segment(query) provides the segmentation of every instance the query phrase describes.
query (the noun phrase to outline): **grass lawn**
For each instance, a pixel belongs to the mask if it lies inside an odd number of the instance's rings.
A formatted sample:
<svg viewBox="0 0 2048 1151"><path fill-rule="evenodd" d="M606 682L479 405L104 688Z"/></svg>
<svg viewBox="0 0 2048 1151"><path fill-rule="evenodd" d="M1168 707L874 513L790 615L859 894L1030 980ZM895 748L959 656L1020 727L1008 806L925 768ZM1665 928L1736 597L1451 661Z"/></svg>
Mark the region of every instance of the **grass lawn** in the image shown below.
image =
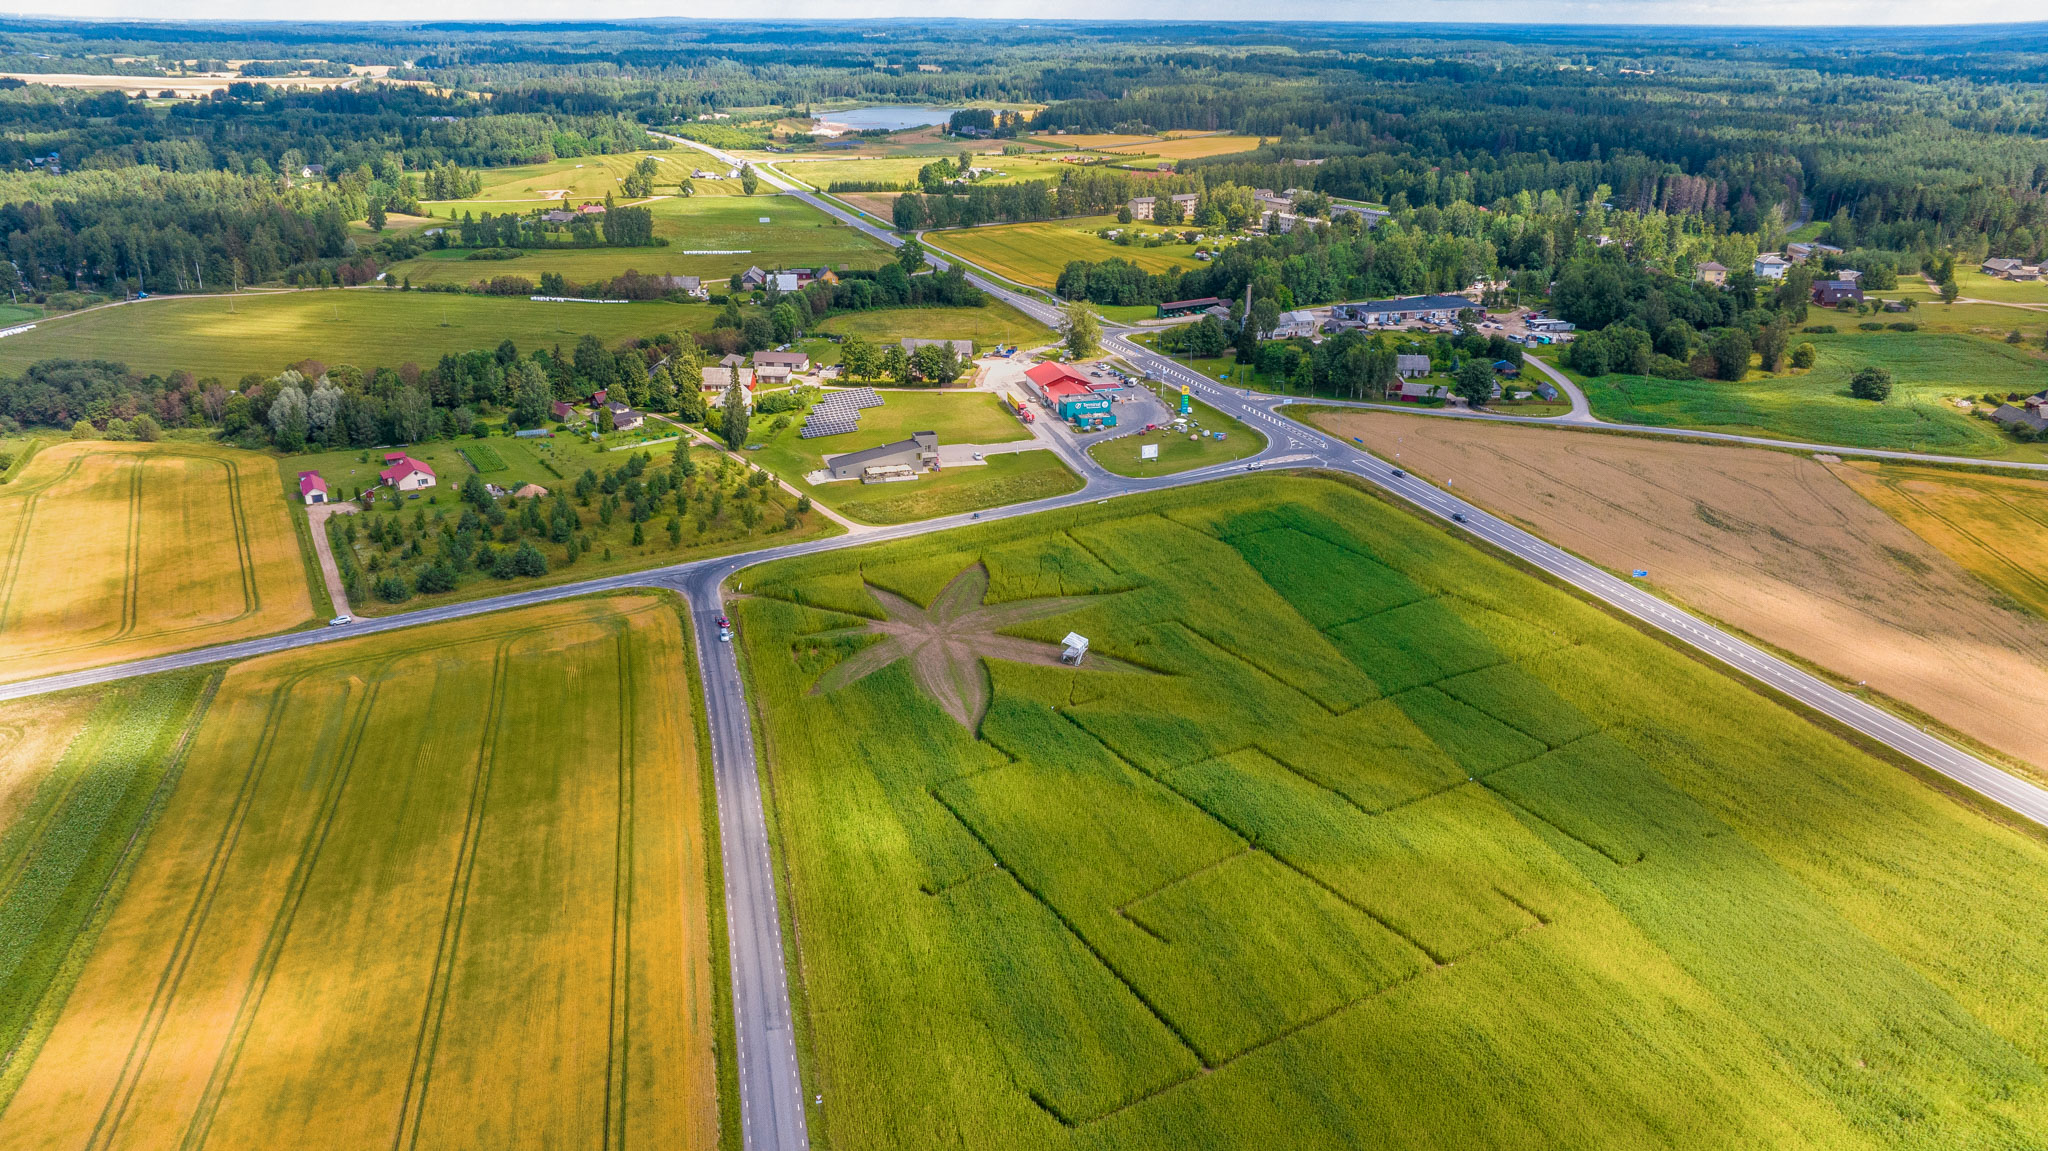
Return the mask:
<svg viewBox="0 0 2048 1151"><path fill-rule="evenodd" d="M1242 458L1264 450L1265 438L1248 426L1197 400L1191 400L1193 426L1204 434L1198 439L1190 439L1190 434L1163 427L1152 432L1137 432L1097 442L1088 450L1093 460L1118 475L1139 476L1169 474ZM1141 447L1154 444L1160 448L1157 460L1141 459ZM1178 392L1162 388L1162 400L1177 411ZM1205 433L1220 432L1227 437L1220 442Z"/></svg>
<svg viewBox="0 0 2048 1151"><path fill-rule="evenodd" d="M58 781L5 836L28 881L0 894L7 923L38 925L5 937L0 1142L171 1146L196 1129L222 1151L283 1146L588 1146L651 1142L709 1151L719 1145L722 960L711 937L718 897L706 778L696 741L689 641L675 605L653 595L623 595L528 609L242 662L212 681L201 671L110 688L82 738L52 770Z"/></svg>
<svg viewBox="0 0 2048 1151"><path fill-rule="evenodd" d="M2048 305L2048 281L2016 282L1989 276L1977 270L1958 267L1955 274L1961 297L2002 302ZM2036 316L2030 317L2014 312L2015 325L2022 321L2035 328L2048 323L2048 310Z"/></svg>
<svg viewBox="0 0 2048 1151"><path fill-rule="evenodd" d="M177 442L152 444L62 441L45 445L0 492L0 679L21 679L289 630L312 619L314 609L291 506L277 498L268 457L223 447Z"/></svg>
<svg viewBox="0 0 2048 1151"><path fill-rule="evenodd" d="M769 268L795 266L871 269L889 260L887 249L864 234L789 196L707 197L658 199L647 206L654 211L656 236L668 240L667 247L531 250L512 260L468 260L468 250L445 249L391 266L390 275L400 282L409 277L414 283L469 283L499 275L520 275L537 282L544 272L558 272L575 283L608 278L631 268L647 274L690 274L722 279L751 266ZM737 252L733 255L689 255L693 251Z"/></svg>
<svg viewBox="0 0 2048 1151"><path fill-rule="evenodd" d="M951 230L928 233L927 244L949 251L1015 282L1051 289L1068 262L1081 260L1101 262L1112 258L1122 258L1151 273L1199 266L1192 256L1195 246L1181 242L1158 247L1122 246L1096 236L1098 229L1118 226L1113 215Z"/></svg>
<svg viewBox="0 0 2048 1151"><path fill-rule="evenodd" d="M2048 385L2048 364L2025 352L1985 340L1951 334L1886 332L1796 336L1815 345L1820 357L1811 372L1750 380L1739 384L1701 380L1674 381L1612 374L1583 383L1594 413L1602 419L1664 426L1713 428L1839 444L2001 458L2045 458L2040 446L2017 445L1988 422L1972 418L1943 399L1987 391L2032 393ZM1866 364L1883 367L1892 373L1896 385L1891 399L1880 405L1849 396L1848 379Z"/></svg>
<svg viewBox="0 0 2048 1151"><path fill-rule="evenodd" d="M443 354L493 347L509 337L524 350L558 343L570 348L586 332L611 341L659 333L708 329L716 313L708 305L653 302L611 305L538 303L523 299L370 289L334 290L157 299L98 310L39 326L35 331L0 340L0 371L17 372L41 358L90 356L119 361L140 372L192 371L202 377L217 376L230 387L245 373L271 374L309 357L331 364L350 363L366 369L410 362L431 366Z"/></svg>
<svg viewBox="0 0 2048 1151"><path fill-rule="evenodd" d="M1980 579L2033 612L2048 617L2048 577L2039 561L2048 553L2048 481L1954 470L1847 460L1830 468L1861 494Z"/></svg>
<svg viewBox="0 0 2048 1151"><path fill-rule="evenodd" d="M743 550L838 534L842 529L815 511L798 512L795 498L775 488L747 485L747 470L721 452L701 445L689 450L696 471L676 489L648 496L649 517L637 525L642 539L635 544L630 493L620 493L618 505L607 510L603 494L576 499L572 483L587 469L601 477L628 464L632 451L606 451L559 436L552 442L502 439L432 443L407 450L435 468L441 485L416 500L378 502L370 513L329 519L330 542L338 558L351 556L359 575L349 599L359 615L379 615L655 567ZM416 587L422 571L445 554L443 524L453 536L465 511L457 493L472 467L493 463L466 455L484 444L505 466L479 473L488 481L511 490L530 480L549 490L549 499L536 501L498 500L506 515L481 542L506 551L530 542L548 561L544 576L497 578L488 559L475 552L455 563L458 584L447 592L422 592ZM382 453L352 451L289 457L278 462L279 477L289 483L300 469L318 470L336 487L353 490L374 479ZM579 546L572 560L566 540L555 540L552 526L557 503L576 521L569 531ZM656 444L643 483L654 483L656 472L668 473L676 448ZM374 591L385 575L397 574L413 593L394 603ZM536 503L544 527L537 531L520 518L525 503Z"/></svg>
<svg viewBox="0 0 2048 1151"><path fill-rule="evenodd" d="M845 480L811 486L803 476L822 467L824 457L906 439L913 431L936 430L941 444L1006 443L1030 438L1030 434L993 394L977 392L882 391L884 406L863 411L857 432L807 440L800 438L802 413L788 413L786 426L775 430L771 418L756 418L754 439L763 446L748 457L827 506L865 523L895 523L992 507L1058 494L1078 488L1082 482L1049 450L991 455L983 465L954 467L912 482L867 485Z"/></svg>
<svg viewBox="0 0 2048 1151"><path fill-rule="evenodd" d="M902 338L965 339L973 341L979 351L1000 345L1035 346L1056 338L1052 331L1011 307L992 299L980 308L903 308L839 314L820 323L819 332L842 335L859 334L874 342L893 342Z"/></svg>
<svg viewBox="0 0 2048 1151"><path fill-rule="evenodd" d="M780 159L772 164L779 172L823 190L836 182L883 182L895 184L915 183L921 168L939 157L928 155L866 157L834 160ZM997 174L983 177L976 183L1001 184L1057 179L1061 171L1070 167L1049 159L1027 155L987 156L970 147L975 165L996 169ZM960 149L956 148L942 158L956 159Z"/></svg>
<svg viewBox="0 0 2048 1151"><path fill-rule="evenodd" d="M2048 842L1984 818L1746 686L1376 498L1331 481L1273 475L772 564L751 571L733 611L759 717L799 992L815 1137L841 1147L1210 1148L1353 1145L1362 1131L1399 1132L1403 1147L1939 1147L2017 1141L2048 1126L2048 1084L2037 1062L2048 1034L2048 953L2030 944L2048 883ZM1056 641L1071 629L1093 641L1082 668L1058 666Z"/></svg>
<svg viewBox="0 0 2048 1151"><path fill-rule="evenodd" d="M1128 324L1157 318L1158 314L1156 306L1146 305L1110 305L1090 304L1091 308L1105 319L1115 323Z"/></svg>
<svg viewBox="0 0 2048 1151"><path fill-rule="evenodd" d="M39 305L0 304L0 327L11 326L43 319L47 311Z"/></svg>

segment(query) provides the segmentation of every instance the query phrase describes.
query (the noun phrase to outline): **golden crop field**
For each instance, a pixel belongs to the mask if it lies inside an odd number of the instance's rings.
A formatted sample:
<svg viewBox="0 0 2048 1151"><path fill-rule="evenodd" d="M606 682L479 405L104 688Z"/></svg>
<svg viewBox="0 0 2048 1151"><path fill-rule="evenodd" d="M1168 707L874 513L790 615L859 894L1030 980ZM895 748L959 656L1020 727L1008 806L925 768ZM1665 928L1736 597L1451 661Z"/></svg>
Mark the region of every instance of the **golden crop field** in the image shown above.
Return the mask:
<svg viewBox="0 0 2048 1151"><path fill-rule="evenodd" d="M1122 134L1069 134L1065 135L1038 135L1030 138L1030 142L1053 148L1086 149L1109 149L1134 145L1151 144L1159 141L1159 137Z"/></svg>
<svg viewBox="0 0 2048 1151"><path fill-rule="evenodd" d="M115 908L43 1018L7 1051L33 1060L0 1076L0 1146L11 1148L444 1148L717 1146L720 1133L703 778L688 707L687 637L672 605L649 595L558 604L268 657L232 667L221 681Z"/></svg>
<svg viewBox="0 0 2048 1151"><path fill-rule="evenodd" d="M1155 155L1165 159L1192 159L1252 151L1261 145L1261 137L1223 134L1184 137L1105 148L1103 150L1126 154Z"/></svg>
<svg viewBox="0 0 2048 1151"><path fill-rule="evenodd" d="M2048 556L2048 481L1900 465L1845 461L1829 468L1866 498L1983 581L2040 614L2048 616L2048 571L2043 570L2041 557Z"/></svg>
<svg viewBox="0 0 2048 1151"><path fill-rule="evenodd" d="M26 678L285 630L309 619L313 608L289 506L280 500L271 462L253 453L190 443L129 444L96 442L60 443L42 450L0 493L0 679Z"/></svg>
<svg viewBox="0 0 2048 1151"><path fill-rule="evenodd" d="M472 200L429 202L429 214L444 218L468 208L525 202L560 201L565 194L577 202L600 201L609 193L624 199L619 186L645 156L657 160L656 194L674 192L672 185L698 168L710 169L711 159L692 149L677 149L578 157L536 164L486 170L482 175L485 182L480 194ZM710 191L724 181L699 181L698 191Z"/></svg>

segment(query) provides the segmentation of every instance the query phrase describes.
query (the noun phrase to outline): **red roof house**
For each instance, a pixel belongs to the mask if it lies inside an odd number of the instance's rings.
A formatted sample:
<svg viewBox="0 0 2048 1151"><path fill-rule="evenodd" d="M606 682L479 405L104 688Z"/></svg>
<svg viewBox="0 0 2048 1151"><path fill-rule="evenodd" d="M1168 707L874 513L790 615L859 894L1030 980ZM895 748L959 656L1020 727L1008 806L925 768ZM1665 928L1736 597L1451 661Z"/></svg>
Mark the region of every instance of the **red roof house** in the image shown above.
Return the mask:
<svg viewBox="0 0 2048 1151"><path fill-rule="evenodd" d="M437 480L433 469L425 463L411 458L403 453L388 453L385 458L388 466L379 473L380 481L402 491L413 491L435 486Z"/></svg>
<svg viewBox="0 0 2048 1151"><path fill-rule="evenodd" d="M577 413L573 405L561 400L557 400L552 402L552 410L553 418L560 422L572 421Z"/></svg>
<svg viewBox="0 0 2048 1151"><path fill-rule="evenodd" d="M305 471L298 474L300 493L304 504L323 504L328 502L328 486L324 480L317 472Z"/></svg>
<svg viewBox="0 0 2048 1151"><path fill-rule="evenodd" d="M1065 388L1069 394L1074 391L1086 392L1093 390L1089 378L1068 365L1047 361L1032 366L1025 374L1032 392L1040 399L1049 403L1057 403L1052 397L1056 388Z"/></svg>

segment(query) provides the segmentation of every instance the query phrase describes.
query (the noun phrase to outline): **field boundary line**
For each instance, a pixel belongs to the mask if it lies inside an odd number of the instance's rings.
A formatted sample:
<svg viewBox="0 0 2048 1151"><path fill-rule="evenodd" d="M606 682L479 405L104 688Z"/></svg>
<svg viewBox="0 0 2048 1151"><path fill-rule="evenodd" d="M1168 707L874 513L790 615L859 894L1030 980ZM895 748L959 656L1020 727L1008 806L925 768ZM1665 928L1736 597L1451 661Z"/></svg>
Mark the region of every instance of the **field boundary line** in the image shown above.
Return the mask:
<svg viewBox="0 0 2048 1151"><path fill-rule="evenodd" d="M507 651L516 636L501 637L493 654L492 682L488 690L483 743L479 749L464 828L446 903L434 961L392 1145L393 1151L407 1151L417 1147L438 1040L455 971L455 953L459 943L495 758L508 671Z"/></svg>
<svg viewBox="0 0 2048 1151"><path fill-rule="evenodd" d="M299 854L256 962L247 979L232 1022L180 1144L182 1151L195 1151L204 1146L223 1097L260 1010L261 1003L280 960L305 891L341 805L345 789L376 702L394 660L386 660L369 679L320 798L320 805L302 838Z"/></svg>
<svg viewBox="0 0 2048 1151"><path fill-rule="evenodd" d="M283 722L292 690L312 672L308 670L285 680L272 691L263 728L256 739L248 765L185 918L120 1071L85 1146L85 1151L98 1151L110 1145L123 1120L171 1007L220 885Z"/></svg>

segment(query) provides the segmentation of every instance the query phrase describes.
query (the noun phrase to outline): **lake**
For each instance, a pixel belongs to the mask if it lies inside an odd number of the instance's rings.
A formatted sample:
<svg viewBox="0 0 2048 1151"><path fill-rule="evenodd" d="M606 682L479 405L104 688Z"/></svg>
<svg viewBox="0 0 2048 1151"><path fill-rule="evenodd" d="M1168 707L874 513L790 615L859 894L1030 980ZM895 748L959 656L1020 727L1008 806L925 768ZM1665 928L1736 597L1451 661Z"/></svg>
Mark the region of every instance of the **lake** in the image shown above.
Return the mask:
<svg viewBox="0 0 2048 1151"><path fill-rule="evenodd" d="M854 131L877 129L895 130L946 123L957 109L940 107L914 106L873 106L815 114L817 122Z"/></svg>

